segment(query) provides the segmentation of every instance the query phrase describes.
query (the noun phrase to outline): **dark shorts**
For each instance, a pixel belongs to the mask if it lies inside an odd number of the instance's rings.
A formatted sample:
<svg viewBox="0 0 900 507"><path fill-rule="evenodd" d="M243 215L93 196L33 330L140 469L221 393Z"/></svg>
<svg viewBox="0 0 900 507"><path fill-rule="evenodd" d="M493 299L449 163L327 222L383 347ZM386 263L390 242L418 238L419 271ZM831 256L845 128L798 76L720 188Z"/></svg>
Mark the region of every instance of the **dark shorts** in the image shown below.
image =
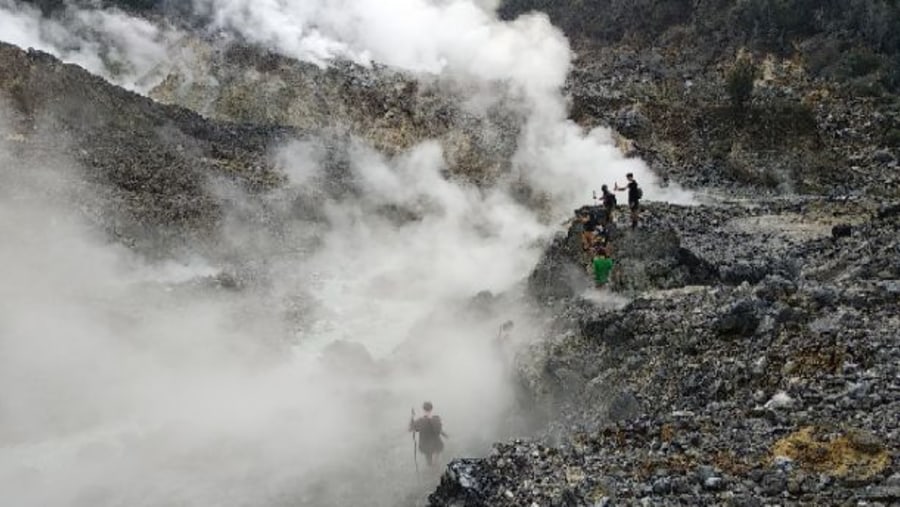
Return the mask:
<svg viewBox="0 0 900 507"><path fill-rule="evenodd" d="M629 208L633 211L638 211L640 207L639 202L640 201L629 201Z"/></svg>
<svg viewBox="0 0 900 507"><path fill-rule="evenodd" d="M424 454L433 454L440 453L443 449L443 443L440 438L423 436L420 433L419 450Z"/></svg>

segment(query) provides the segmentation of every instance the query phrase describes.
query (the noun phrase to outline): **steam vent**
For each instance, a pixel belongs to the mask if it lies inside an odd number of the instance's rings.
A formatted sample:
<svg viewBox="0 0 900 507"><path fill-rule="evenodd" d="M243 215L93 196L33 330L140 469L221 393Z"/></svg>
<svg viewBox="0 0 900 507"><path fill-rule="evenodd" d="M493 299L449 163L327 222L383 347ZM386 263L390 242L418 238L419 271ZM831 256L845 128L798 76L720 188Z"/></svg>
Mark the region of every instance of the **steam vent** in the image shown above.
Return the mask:
<svg viewBox="0 0 900 507"><path fill-rule="evenodd" d="M0 0L0 504L4 507L313 507L900 506L900 82L900 3L889 0L555 0L102 0Z"/></svg>

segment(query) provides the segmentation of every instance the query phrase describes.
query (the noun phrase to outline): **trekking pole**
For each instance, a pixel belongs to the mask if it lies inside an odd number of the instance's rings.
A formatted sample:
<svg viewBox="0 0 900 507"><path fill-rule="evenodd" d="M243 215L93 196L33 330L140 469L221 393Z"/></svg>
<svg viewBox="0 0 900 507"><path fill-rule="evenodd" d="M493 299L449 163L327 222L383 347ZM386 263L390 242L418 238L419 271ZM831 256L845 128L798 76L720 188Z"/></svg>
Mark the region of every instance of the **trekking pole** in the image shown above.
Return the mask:
<svg viewBox="0 0 900 507"><path fill-rule="evenodd" d="M421 482L417 458L417 449L416 430L414 425L415 419L415 412L414 408L411 408L411 426L412 430L413 449L413 453L415 466L417 481Z"/></svg>

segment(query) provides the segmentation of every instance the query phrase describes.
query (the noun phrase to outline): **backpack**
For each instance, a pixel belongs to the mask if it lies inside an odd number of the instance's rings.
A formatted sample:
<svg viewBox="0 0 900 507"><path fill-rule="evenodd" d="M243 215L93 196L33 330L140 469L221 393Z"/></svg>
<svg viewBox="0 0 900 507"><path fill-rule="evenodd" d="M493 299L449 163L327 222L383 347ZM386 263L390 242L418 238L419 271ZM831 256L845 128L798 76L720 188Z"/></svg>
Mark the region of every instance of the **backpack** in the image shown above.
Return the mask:
<svg viewBox="0 0 900 507"><path fill-rule="evenodd" d="M424 418L425 423L422 428L421 433L430 437L439 437L442 431L442 424L441 420L439 416L433 416L429 418Z"/></svg>
<svg viewBox="0 0 900 507"><path fill-rule="evenodd" d="M641 187L637 187L636 190L636 198L638 199L642 199L643 195L643 192Z"/></svg>
<svg viewBox="0 0 900 507"><path fill-rule="evenodd" d="M617 200L615 195L611 193L604 195L604 203L605 207L612 208L614 208L617 204Z"/></svg>

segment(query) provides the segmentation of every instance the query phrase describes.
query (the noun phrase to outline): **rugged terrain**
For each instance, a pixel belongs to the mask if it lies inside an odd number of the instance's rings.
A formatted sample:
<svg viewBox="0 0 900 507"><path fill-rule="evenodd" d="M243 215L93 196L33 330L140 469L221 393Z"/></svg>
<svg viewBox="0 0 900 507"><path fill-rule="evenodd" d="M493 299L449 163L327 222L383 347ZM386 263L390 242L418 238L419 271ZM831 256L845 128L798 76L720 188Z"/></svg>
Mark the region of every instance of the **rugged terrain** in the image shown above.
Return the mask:
<svg viewBox="0 0 900 507"><path fill-rule="evenodd" d="M639 231L620 230L611 241L617 265L610 290L631 299L591 294L577 230L559 235L529 279L529 288L555 330L548 342L519 355L519 380L545 415L544 438L498 443L489 458L453 462L430 500L433 505L857 505L891 505L900 501L900 471L898 467L898 310L900 303L898 248L898 158L897 39L864 28L898 16L890 2L820 4L815 16L797 16L803 2L553 2L508 1L500 11L510 16L528 9L543 9L574 39L578 60L569 80L573 118L585 125L610 125L629 140L624 144L662 175L706 193L735 196L690 209L653 203L646 208ZM737 105L726 89L728 74L741 58L754 62L757 72L748 103Z"/></svg>
<svg viewBox="0 0 900 507"><path fill-rule="evenodd" d="M268 159L270 146L297 131L282 127L228 124L212 122L189 110L161 105L152 100L116 87L76 66L64 64L47 54L36 51L28 52L0 41L0 89L4 103L11 114L10 134L0 141L22 156L64 153L83 168L85 179L106 196L100 209L89 210L89 218L122 241L151 250L170 250L188 242L198 246L211 239L222 217L221 204L214 190L214 183L235 184L251 193L258 193L276 187L283 175L274 171Z"/></svg>
<svg viewBox="0 0 900 507"><path fill-rule="evenodd" d="M868 193L896 196L900 135L900 104L897 93L900 82L900 39L892 28L900 21L900 7L889 1L827 2L751 0L743 3L729 0L694 2L676 0L561 2L507 0L499 12L510 17L532 9L544 10L572 39L578 60L569 80L573 118L585 125L608 124L633 141L632 148L659 173L696 188L741 192ZM729 74L743 57L754 63L755 73L747 77L756 83L740 108L735 108L727 87ZM870 171L873 166L884 166L884 170Z"/></svg>
<svg viewBox="0 0 900 507"><path fill-rule="evenodd" d="M533 276L532 292L552 310L554 335L547 343L520 355L520 378L546 416L547 427L544 439L498 444L488 459L454 461L431 500L434 505L506 505L707 504L762 505L767 503L838 504L866 501L888 505L900 499L900 478L896 463L900 398L897 325L900 294L896 239L900 228L897 203L885 208L860 200L788 199L747 206L737 203L690 208L656 205L648 207L646 229L622 233L613 243L619 264L613 290L637 295L626 304L597 303L596 297L565 284L550 289L539 274L542 269L578 271L584 259L561 236Z"/></svg>
<svg viewBox="0 0 900 507"><path fill-rule="evenodd" d="M46 53L23 50L0 41L0 91L13 116L13 133L2 141L22 153L51 152L46 143L62 150L85 170L87 179L108 195L105 209L93 211L91 219L126 243L148 250L173 251L189 243L213 253L222 246L216 240L228 194L236 191L262 205L273 197L262 195L285 183L285 170L274 165L274 150L290 140L310 141L323 147L329 172L326 187L333 197L358 191L346 172L353 139L360 138L387 155L394 155L426 139L440 140L452 178L487 186L508 169L520 121L506 108L483 114L471 114L460 109L447 85L425 84L399 72L379 67L368 69L343 61L325 69L239 44L217 51L200 40L191 40L200 56L195 63L214 86L195 81L180 82L182 74L174 73L150 93L157 101L118 88L74 65L65 65ZM265 216L242 216L257 227L278 227ZM315 196L297 205L315 216ZM411 215L409 211L385 210L398 217ZM290 204L297 196L281 196Z"/></svg>
<svg viewBox="0 0 900 507"><path fill-rule="evenodd" d="M519 352L516 374L521 411L536 414L534 438L498 443L487 458L454 460L429 500L434 505L632 505L894 504L900 501L900 370L900 202L900 103L897 98L898 36L880 25L898 19L895 2L823 3L813 16L799 16L809 2L554 2L506 1L500 11L508 17L534 8L546 10L574 41L577 59L567 86L572 118L585 126L609 125L625 138L624 146L664 177L697 190L707 204L688 207L649 202L638 230L621 229L612 239L617 266L609 295L592 293L576 231L560 231L527 281L533 312L550 330L545 340ZM271 148L288 137L340 139L358 135L389 154L434 137L446 148L453 173L487 187L506 169L515 144L517 119L497 110L479 116L459 109L446 85L418 81L393 69L339 63L324 69L241 45L220 52L198 39L189 42L214 86L174 73L151 93L159 102L127 92L47 55L0 44L0 96L13 110L13 132L0 143L33 156L49 142L62 143L105 197L100 208L82 211L102 229L136 250L158 255L190 245L210 255L223 255L218 234L230 188L266 204L286 177L272 164ZM750 96L738 104L726 89L727 77L741 57L758 66ZM335 141L330 166L334 193L354 192L353 183L344 180L345 144ZM168 2L123 2L140 11L164 12ZM249 214L240 219L278 229L270 215ZM51 13L61 2L37 2ZM304 214L304 203L282 195ZM408 221L405 210L384 210ZM65 137L47 139L48 130Z"/></svg>
<svg viewBox="0 0 900 507"><path fill-rule="evenodd" d="M494 106L483 112L466 111L461 105L461 92L450 83L431 80L378 65L368 68L348 62L336 62L326 68L284 57L250 46L234 45L225 50L217 50L201 39L192 39L185 43L198 57L189 70L170 74L166 80L151 91L150 96L162 102L181 105L209 117L226 121L267 125L286 125L303 130L326 132L335 137L354 136L365 140L381 152L391 155L399 153L425 140L436 139L441 143L451 174L482 185L492 183L510 167L510 159L514 153L521 120L510 108ZM203 76L195 80L189 76Z"/></svg>

